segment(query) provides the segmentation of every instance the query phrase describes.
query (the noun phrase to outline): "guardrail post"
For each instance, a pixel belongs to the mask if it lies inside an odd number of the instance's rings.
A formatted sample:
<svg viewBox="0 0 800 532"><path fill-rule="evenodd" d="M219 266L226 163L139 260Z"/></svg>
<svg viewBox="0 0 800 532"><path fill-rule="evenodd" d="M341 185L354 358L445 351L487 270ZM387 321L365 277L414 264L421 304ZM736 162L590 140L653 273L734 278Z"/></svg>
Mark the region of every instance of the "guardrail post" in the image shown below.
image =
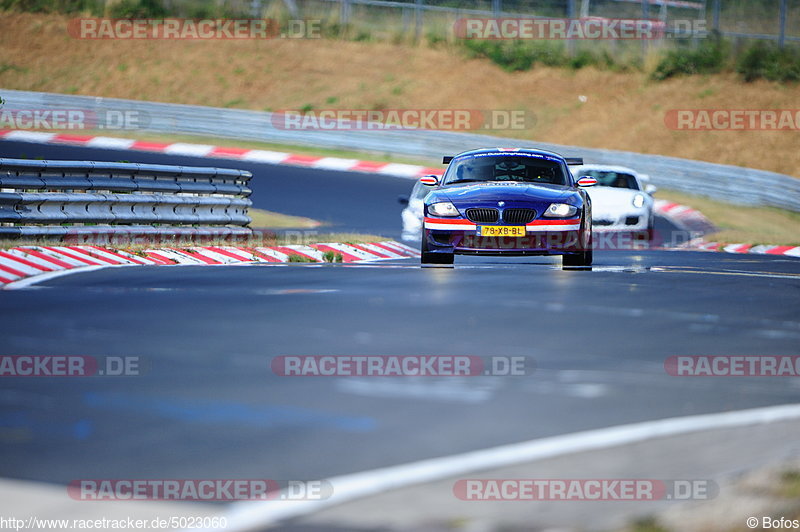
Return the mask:
<svg viewBox="0 0 800 532"><path fill-rule="evenodd" d="M343 29L349 24L350 18L350 0L341 0L340 21Z"/></svg>
<svg viewBox="0 0 800 532"><path fill-rule="evenodd" d="M423 0L415 0L415 42L419 42L421 38L423 23L423 11L422 13Z"/></svg>
<svg viewBox="0 0 800 532"><path fill-rule="evenodd" d="M568 0L567 5L567 18L571 20L576 17L575 0ZM567 47L568 55L572 57L575 55L575 42L571 39L567 39Z"/></svg>
<svg viewBox="0 0 800 532"><path fill-rule="evenodd" d="M784 48L785 44L786 23L787 15L787 0L781 0L780 7L780 26L778 43L780 48Z"/></svg>
<svg viewBox="0 0 800 532"><path fill-rule="evenodd" d="M642 19L649 20L650 16L650 7L649 0L641 0L642 10ZM642 57L643 63L646 59L648 44L647 39L642 39Z"/></svg>
<svg viewBox="0 0 800 532"><path fill-rule="evenodd" d="M285 6L289 12L290 15L295 18L299 18L300 16L298 8L295 0L283 0Z"/></svg>

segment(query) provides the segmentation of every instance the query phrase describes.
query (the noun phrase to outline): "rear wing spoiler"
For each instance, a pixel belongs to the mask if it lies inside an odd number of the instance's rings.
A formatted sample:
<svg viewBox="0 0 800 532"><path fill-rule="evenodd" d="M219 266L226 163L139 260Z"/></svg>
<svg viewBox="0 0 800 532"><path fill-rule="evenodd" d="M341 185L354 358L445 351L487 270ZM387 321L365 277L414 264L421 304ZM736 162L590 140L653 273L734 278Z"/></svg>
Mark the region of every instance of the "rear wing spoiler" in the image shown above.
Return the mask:
<svg viewBox="0 0 800 532"><path fill-rule="evenodd" d="M577 157L575 158L565 158L566 163L569 165L584 165L583 157ZM442 163L445 164L450 164L450 163L454 157L452 156L443 156Z"/></svg>

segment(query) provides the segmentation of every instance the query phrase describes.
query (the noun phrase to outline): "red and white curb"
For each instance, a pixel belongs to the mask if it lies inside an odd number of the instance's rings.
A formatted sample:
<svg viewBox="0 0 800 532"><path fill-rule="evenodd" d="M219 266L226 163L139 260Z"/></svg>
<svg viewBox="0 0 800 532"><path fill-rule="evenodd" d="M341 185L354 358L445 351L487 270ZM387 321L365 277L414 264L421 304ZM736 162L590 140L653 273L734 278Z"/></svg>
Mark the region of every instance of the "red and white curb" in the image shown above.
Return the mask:
<svg viewBox="0 0 800 532"><path fill-rule="evenodd" d="M325 254L329 252L341 256L341 261L347 263L367 262L394 259L419 257L418 251L404 244L393 241L382 241L371 243L351 244L337 243L300 245L243 247L239 246L202 246L182 248L165 247L145 250L135 253L123 250L90 245L22 246L0 251L0 287L13 288L21 281L36 277L50 277L75 269L94 269L112 266L141 265L209 265L267 263L284 263L292 261L291 256L299 257L304 262L325 262Z"/></svg>
<svg viewBox="0 0 800 532"><path fill-rule="evenodd" d="M715 231L716 229L712 222L699 211L690 207L660 199L654 200L654 211L664 217L668 219L682 230L704 234Z"/></svg>
<svg viewBox="0 0 800 532"><path fill-rule="evenodd" d="M744 254L775 255L794 257L800 258L800 246L770 245L737 244L733 244L714 242L708 242L702 239L695 239L685 244L679 249L686 249L704 251L713 251L729 253Z"/></svg>
<svg viewBox="0 0 800 532"><path fill-rule="evenodd" d="M710 242L701 237L690 240L676 249L685 250L712 251L741 254L780 255L800 258L800 246L772 245L762 245ZM683 229L688 231L702 233L712 232L716 229L713 225L703 214L696 210L686 206L657 199L654 204L655 210Z"/></svg>
<svg viewBox="0 0 800 532"><path fill-rule="evenodd" d="M295 166L319 169L371 173L416 179L424 175L432 174L441 175L444 168L435 168L399 163L392 163L286 153L282 152L186 143L162 143L110 137L17 130L0 130L0 139L23 142L50 144L70 145L93 148L127 150L162 153L183 156L231 159L270 164Z"/></svg>

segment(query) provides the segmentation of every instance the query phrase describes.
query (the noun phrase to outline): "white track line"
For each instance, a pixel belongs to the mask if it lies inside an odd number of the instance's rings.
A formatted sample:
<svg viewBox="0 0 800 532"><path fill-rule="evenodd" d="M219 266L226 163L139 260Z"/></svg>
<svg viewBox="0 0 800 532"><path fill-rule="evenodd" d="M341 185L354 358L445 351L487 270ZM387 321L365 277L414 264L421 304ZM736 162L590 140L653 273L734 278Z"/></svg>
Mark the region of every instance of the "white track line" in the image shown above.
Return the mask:
<svg viewBox="0 0 800 532"><path fill-rule="evenodd" d="M133 265L118 265L106 264L108 265L85 266L68 269L58 270L20 279L6 284L0 287L5 290L11 290L27 288L43 282L71 274L94 271L111 267L128 266Z"/></svg>
<svg viewBox="0 0 800 532"><path fill-rule="evenodd" d="M244 531L261 529L272 524L310 514L332 506L412 485L452 478L482 470L502 467L574 453L632 444L652 439L704 431L800 419L800 403L720 413L680 417L630 424L539 439L369 471L329 478L334 494L327 500L242 502L232 503L224 513L227 518L227 528L194 529L195 530Z"/></svg>

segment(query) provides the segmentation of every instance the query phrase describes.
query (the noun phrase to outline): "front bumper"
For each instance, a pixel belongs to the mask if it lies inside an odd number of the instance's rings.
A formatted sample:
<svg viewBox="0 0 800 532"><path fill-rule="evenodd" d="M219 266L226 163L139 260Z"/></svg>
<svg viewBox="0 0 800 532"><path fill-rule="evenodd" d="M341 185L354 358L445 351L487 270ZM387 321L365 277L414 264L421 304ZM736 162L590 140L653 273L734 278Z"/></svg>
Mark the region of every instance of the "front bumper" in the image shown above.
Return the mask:
<svg viewBox="0 0 800 532"><path fill-rule="evenodd" d="M652 213L646 210L631 211L627 212L603 213L595 210L593 214L593 230L598 232L611 231L643 231L648 229L652 217Z"/></svg>
<svg viewBox="0 0 800 532"><path fill-rule="evenodd" d="M582 235L580 218L561 220L535 220L526 226L526 235L518 237L496 237L480 236L479 225L463 219L441 219L425 218L423 231L428 252L450 253L468 255L558 255L586 251L583 242L589 241L588 232Z"/></svg>

